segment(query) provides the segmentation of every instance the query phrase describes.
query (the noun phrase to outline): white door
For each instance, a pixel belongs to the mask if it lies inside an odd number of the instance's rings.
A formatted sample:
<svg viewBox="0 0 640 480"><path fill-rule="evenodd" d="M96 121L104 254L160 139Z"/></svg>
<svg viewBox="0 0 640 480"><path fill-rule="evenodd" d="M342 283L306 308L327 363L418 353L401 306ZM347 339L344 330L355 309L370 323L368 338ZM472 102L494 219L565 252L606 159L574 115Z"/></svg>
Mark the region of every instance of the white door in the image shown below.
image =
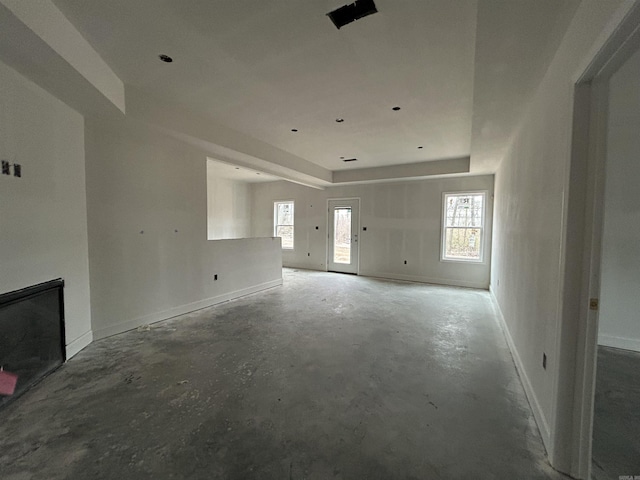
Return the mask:
<svg viewBox="0 0 640 480"><path fill-rule="evenodd" d="M359 257L358 248L359 218L359 199L347 199L343 200L337 199L328 201L329 211L329 247L328 270L336 272L357 274Z"/></svg>

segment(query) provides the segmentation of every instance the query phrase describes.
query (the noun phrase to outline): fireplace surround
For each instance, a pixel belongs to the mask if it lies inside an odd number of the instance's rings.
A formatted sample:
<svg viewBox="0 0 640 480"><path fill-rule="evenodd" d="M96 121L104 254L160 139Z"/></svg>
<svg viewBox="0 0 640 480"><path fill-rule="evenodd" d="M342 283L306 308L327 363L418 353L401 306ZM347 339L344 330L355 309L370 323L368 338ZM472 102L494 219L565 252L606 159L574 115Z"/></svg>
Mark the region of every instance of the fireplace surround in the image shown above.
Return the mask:
<svg viewBox="0 0 640 480"><path fill-rule="evenodd" d="M13 395L0 395L0 408L6 405L59 366L66 360L65 349L64 306L64 282L61 278L0 295L0 365L5 371L18 377Z"/></svg>

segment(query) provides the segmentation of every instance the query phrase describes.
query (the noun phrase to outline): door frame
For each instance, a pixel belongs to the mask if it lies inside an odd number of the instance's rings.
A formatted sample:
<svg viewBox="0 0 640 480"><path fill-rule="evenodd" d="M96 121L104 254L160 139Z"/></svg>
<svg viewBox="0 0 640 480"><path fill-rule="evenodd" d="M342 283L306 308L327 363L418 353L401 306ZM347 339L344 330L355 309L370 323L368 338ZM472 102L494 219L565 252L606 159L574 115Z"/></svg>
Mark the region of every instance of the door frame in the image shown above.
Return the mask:
<svg viewBox="0 0 640 480"><path fill-rule="evenodd" d="M579 479L589 479L591 474L594 407L598 338L598 302L600 295L601 248L603 231L604 211L603 207L606 166L608 114L608 88L610 78L640 46L640 0L622 4L591 54L574 76L574 101L571 150L571 157L566 178L561 265L563 287L560 332L556 346L561 367L554 386L556 427L551 450L551 464ZM596 301L596 309L591 308L591 299Z"/></svg>
<svg viewBox="0 0 640 480"><path fill-rule="evenodd" d="M330 230L329 226L332 215L330 215L330 201L349 201L358 200L358 214L356 230L358 233L357 265L355 276L356 275L360 275L360 253L361 249L360 247L361 243L360 226L361 209L362 203L360 197L337 197L335 198L327 198L326 205L327 216L326 219L326 229L327 233L326 244L326 250L325 271L329 271L330 247Z"/></svg>

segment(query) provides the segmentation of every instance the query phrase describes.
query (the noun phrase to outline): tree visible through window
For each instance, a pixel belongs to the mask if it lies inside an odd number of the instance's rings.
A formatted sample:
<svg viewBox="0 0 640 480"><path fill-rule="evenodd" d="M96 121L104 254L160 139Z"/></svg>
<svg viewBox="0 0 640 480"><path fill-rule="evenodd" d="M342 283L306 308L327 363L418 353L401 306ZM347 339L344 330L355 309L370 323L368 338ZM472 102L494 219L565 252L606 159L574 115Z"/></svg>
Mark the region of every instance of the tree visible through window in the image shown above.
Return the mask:
<svg viewBox="0 0 640 480"><path fill-rule="evenodd" d="M334 263L351 264L351 241L352 219L352 214L351 207L334 208Z"/></svg>
<svg viewBox="0 0 640 480"><path fill-rule="evenodd" d="M484 234L484 228L485 192L477 193L454 193L444 195L443 222L442 259L448 260L471 261L482 261Z"/></svg>
<svg viewBox="0 0 640 480"><path fill-rule="evenodd" d="M282 249L294 249L294 201L288 201L286 202L274 202L274 236L282 238Z"/></svg>

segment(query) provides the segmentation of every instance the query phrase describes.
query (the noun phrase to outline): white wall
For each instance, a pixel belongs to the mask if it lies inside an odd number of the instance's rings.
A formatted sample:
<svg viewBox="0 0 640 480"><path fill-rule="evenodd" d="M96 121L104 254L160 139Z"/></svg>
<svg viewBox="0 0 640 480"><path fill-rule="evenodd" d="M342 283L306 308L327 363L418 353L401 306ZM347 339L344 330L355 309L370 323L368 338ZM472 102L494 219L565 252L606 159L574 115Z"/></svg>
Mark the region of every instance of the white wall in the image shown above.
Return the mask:
<svg viewBox="0 0 640 480"><path fill-rule="evenodd" d="M0 292L7 292L62 277L64 281L65 313L67 356L71 357L91 341L90 306L84 152L84 128L82 116L5 65L0 62L0 158L22 164L22 178L0 175Z"/></svg>
<svg viewBox="0 0 640 480"><path fill-rule="evenodd" d="M293 267L326 270L327 242L327 198L359 197L361 201L359 242L361 275L484 288L488 288L491 238L493 176L435 179L334 187L318 190L286 182L276 182L252 185L252 233L256 236L273 235L273 202L279 200L295 200L295 251L283 251L283 265ZM476 264L440 261L442 192L470 191L488 190L486 247L484 263Z"/></svg>
<svg viewBox="0 0 640 480"><path fill-rule="evenodd" d="M604 212L605 217L602 248L601 287L599 322L599 344L640 351L640 50L611 78L610 85Z"/></svg>
<svg viewBox="0 0 640 480"><path fill-rule="evenodd" d="M244 238L250 237L251 203L251 196L250 185L246 182L221 177L216 174L215 164L207 159L207 214L208 236L209 240Z"/></svg>
<svg viewBox="0 0 640 480"><path fill-rule="evenodd" d="M282 284L280 239L265 238L207 241L207 182L205 154L132 121L124 120L117 122L87 120L86 129L88 213L89 217L89 244L92 302L92 323L95 337L100 338L265 288Z"/></svg>
<svg viewBox="0 0 640 480"><path fill-rule="evenodd" d="M572 383L558 374L563 368L558 361L577 336L577 332L564 329L573 319L562 319L563 293L561 258L564 234L569 165L571 155L573 96L577 75L593 55L592 48L623 1L613 0L584 0L579 6L566 34L518 127L509 148L496 173L494 237L492 271L492 288L505 321L512 351L553 465L566 472L571 469L566 450L571 447L570 435L572 418L558 414L561 406L572 400ZM547 354L547 368L543 370L542 361L543 352Z"/></svg>

